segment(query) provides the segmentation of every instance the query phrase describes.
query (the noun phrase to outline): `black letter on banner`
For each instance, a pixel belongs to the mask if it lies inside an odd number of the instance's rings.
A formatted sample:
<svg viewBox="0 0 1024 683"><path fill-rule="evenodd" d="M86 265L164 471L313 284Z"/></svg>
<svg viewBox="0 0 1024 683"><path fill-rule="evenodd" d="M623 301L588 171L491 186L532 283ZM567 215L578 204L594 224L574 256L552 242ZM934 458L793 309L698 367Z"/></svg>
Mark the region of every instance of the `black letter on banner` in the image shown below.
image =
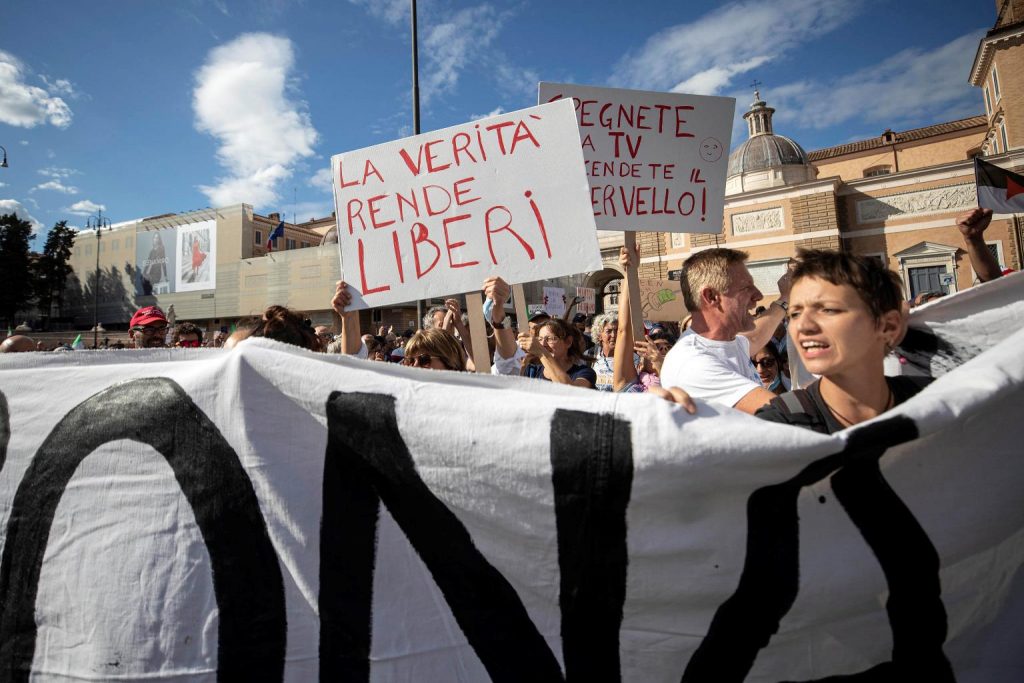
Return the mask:
<svg viewBox="0 0 1024 683"><path fill-rule="evenodd" d="M10 425L9 409L5 395L0 391L0 471L2 471L6 460L7 448L11 434Z"/></svg>
<svg viewBox="0 0 1024 683"><path fill-rule="evenodd" d="M630 497L633 473L630 424L610 415L557 410L552 424L551 451L560 574L561 632L567 681L621 681L619 654L619 632L623 616L628 556L626 541L626 510Z"/></svg>
<svg viewBox="0 0 1024 683"><path fill-rule="evenodd" d="M955 681L949 662L941 649L947 635L946 614L941 600L940 557L923 528L884 478L880 470L877 457L847 465L832 477L832 490L873 551L883 569L890 591L886 606L893 635L892 661L883 665L891 667L888 673L890 680Z"/></svg>
<svg viewBox="0 0 1024 683"><path fill-rule="evenodd" d="M325 462L324 503L321 537L321 568L319 605L321 622L320 677L323 681L368 681L372 615L372 581L377 520L376 499L381 500L427 567L467 639L494 681L557 681L563 679L557 660L535 627L510 583L481 555L464 526L424 483L398 430L394 397L373 394L332 392L326 408L329 433Z"/></svg>
<svg viewBox="0 0 1024 683"><path fill-rule="evenodd" d="M166 459L193 512L211 559L213 584L219 612L218 653L218 681L280 681L283 676L286 630L283 579L251 482L236 455L215 426L176 383L163 377L132 380L106 389L71 410L52 431L34 457L14 497L0 569L0 680L29 681L37 634L34 612L41 567L55 510L70 479L83 459L103 444L126 438L150 445Z"/></svg>
<svg viewBox="0 0 1024 683"><path fill-rule="evenodd" d="M939 559L932 543L909 510L883 480L877 464L888 448L918 438L918 429L911 419L895 417L853 431L843 451L812 463L791 480L754 491L747 505L748 528L747 555L736 592L719 607L704 639L686 667L683 682L713 681L726 683L744 681L759 651L765 647L796 599L799 583L799 525L796 502L801 488L813 484L840 470L833 479L833 490L875 554L885 572L890 593L887 608L893 633L893 660L841 679L861 683L903 680L953 681L952 671L942 649L946 634L946 617L939 590Z"/></svg>

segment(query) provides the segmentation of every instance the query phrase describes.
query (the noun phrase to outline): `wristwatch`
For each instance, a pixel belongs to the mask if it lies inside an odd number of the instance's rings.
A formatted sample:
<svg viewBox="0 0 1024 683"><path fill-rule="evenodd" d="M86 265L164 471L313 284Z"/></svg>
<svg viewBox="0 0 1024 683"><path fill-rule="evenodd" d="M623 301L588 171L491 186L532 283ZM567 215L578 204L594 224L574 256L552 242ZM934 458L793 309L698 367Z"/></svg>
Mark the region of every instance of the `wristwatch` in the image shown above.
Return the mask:
<svg viewBox="0 0 1024 683"><path fill-rule="evenodd" d="M505 323L503 318L502 321L491 321L491 325L493 329L505 329Z"/></svg>
<svg viewBox="0 0 1024 683"><path fill-rule="evenodd" d="M784 312L784 313L788 313L789 306L788 302L781 300L777 300L772 303L779 306Z"/></svg>

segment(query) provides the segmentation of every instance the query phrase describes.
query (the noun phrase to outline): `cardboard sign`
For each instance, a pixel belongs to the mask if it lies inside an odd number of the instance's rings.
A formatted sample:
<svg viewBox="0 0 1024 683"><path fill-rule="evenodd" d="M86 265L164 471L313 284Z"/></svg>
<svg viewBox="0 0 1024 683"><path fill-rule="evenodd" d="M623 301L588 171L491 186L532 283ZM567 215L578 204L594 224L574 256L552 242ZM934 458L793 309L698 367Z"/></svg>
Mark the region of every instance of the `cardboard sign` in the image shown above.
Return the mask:
<svg viewBox="0 0 1024 683"><path fill-rule="evenodd" d="M671 321L678 322L687 316L679 282L667 280L639 280L640 301L644 319L649 320L663 322Z"/></svg>
<svg viewBox="0 0 1024 683"><path fill-rule="evenodd" d="M499 275L511 283L541 280L600 268L601 263L578 136L570 102L557 102L334 156L332 165L339 245L344 275L352 290L353 310L479 289L486 276Z"/></svg>
<svg viewBox="0 0 1024 683"><path fill-rule="evenodd" d="M596 312L596 291L594 288L582 287L576 287L576 296L583 299L577 305L577 312L591 315Z"/></svg>
<svg viewBox="0 0 1024 683"><path fill-rule="evenodd" d="M543 287L543 298L544 310L553 317L562 317L565 311L567 305L564 288L552 287Z"/></svg>
<svg viewBox="0 0 1024 683"><path fill-rule="evenodd" d="M554 83L540 83L539 102L550 102L571 98L574 104L591 192L591 203L598 228L611 230L718 233L722 227L725 183L735 106L734 98L613 89Z"/></svg>
<svg viewBox="0 0 1024 683"><path fill-rule="evenodd" d="M1006 277L914 311L901 353L937 378L924 391L870 422L828 437L701 402L696 416L652 395L610 395L521 377L479 377L313 353L264 339L243 340L234 350L150 349L139 351L0 354L0 649L0 681L380 681L734 681L885 680L928 681L1014 681L1024 669L1024 525L1021 403L1024 395L1024 274ZM908 656L892 643L913 643Z"/></svg>

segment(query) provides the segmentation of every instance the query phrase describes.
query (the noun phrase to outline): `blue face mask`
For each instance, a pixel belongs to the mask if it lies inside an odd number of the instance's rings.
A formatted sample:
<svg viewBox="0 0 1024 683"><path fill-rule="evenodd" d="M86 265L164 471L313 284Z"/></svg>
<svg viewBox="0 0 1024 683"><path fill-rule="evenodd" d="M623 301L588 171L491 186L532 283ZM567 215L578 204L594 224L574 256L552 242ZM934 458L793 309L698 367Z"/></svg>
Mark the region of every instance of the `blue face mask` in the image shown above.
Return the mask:
<svg viewBox="0 0 1024 683"><path fill-rule="evenodd" d="M487 324L492 324L492 314L494 306L494 300L490 298L486 298L484 302L482 312L483 310L483 317Z"/></svg>
<svg viewBox="0 0 1024 683"><path fill-rule="evenodd" d="M782 384L782 376L781 371L776 377L768 388L769 391L774 391L778 389Z"/></svg>

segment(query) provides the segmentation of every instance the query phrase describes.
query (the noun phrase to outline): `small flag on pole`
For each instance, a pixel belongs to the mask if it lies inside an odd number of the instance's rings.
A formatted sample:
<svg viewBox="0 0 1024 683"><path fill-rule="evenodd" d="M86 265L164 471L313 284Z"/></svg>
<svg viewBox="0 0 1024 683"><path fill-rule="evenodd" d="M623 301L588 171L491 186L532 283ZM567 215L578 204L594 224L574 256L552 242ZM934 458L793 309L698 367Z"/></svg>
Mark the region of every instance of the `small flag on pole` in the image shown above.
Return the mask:
<svg viewBox="0 0 1024 683"><path fill-rule="evenodd" d="M1024 176L1007 170L976 157L975 164L978 205L982 208L992 209L994 213L1005 214L1024 213Z"/></svg>
<svg viewBox="0 0 1024 683"><path fill-rule="evenodd" d="M85 350L85 345L82 339L82 335L78 334L74 340L71 345L72 349L77 350Z"/></svg>
<svg viewBox="0 0 1024 683"><path fill-rule="evenodd" d="M283 237L284 233L284 222L282 219L277 226L270 234L267 241L267 248L268 252L272 252L272 243L275 238Z"/></svg>

